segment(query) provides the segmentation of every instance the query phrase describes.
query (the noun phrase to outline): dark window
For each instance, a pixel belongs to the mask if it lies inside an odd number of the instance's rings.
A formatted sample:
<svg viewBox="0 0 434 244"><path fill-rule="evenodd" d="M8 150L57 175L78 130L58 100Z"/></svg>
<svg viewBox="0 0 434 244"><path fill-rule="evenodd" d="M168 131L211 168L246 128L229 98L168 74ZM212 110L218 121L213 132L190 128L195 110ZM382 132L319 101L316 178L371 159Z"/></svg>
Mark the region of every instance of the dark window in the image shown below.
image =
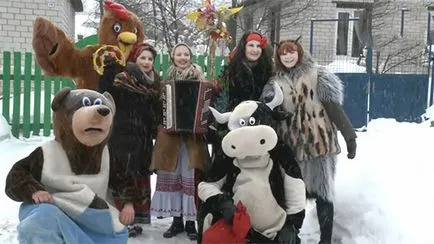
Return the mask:
<svg viewBox="0 0 434 244"><path fill-rule="evenodd" d="M358 29L360 25L361 24L357 22L359 21L353 21L353 30L352 45L352 49L351 56L354 57L359 57L362 52L363 47L362 38L358 36L360 32L361 31L357 31L357 27ZM354 14L354 18L361 18L363 14L363 11L355 11Z"/></svg>
<svg viewBox="0 0 434 244"><path fill-rule="evenodd" d="M275 6L269 10L269 24L268 22L269 26L268 27L269 37L271 45L276 42L279 42L280 38L280 7L282 6L278 5L280 6Z"/></svg>
<svg viewBox="0 0 434 244"><path fill-rule="evenodd" d="M345 12L340 12L338 16L338 17L340 21L338 21L337 40L336 51L336 55L347 55L348 41L349 17L349 13Z"/></svg>

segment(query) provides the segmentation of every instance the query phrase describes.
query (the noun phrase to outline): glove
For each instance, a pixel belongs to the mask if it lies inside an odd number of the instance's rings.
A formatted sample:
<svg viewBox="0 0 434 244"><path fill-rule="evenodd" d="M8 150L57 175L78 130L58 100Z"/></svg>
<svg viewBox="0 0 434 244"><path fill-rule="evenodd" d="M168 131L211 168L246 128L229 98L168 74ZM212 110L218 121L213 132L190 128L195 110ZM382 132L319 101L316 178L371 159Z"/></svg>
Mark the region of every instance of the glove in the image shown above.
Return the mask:
<svg viewBox="0 0 434 244"><path fill-rule="evenodd" d="M278 235L278 243L286 244L291 243L298 243L296 242L297 238L297 231L293 225L291 224L285 224L281 230Z"/></svg>
<svg viewBox="0 0 434 244"><path fill-rule="evenodd" d="M233 220L233 216L235 212L235 207L232 199L228 199L223 201L220 203L220 213L221 213L223 218L227 224L231 225Z"/></svg>
<svg viewBox="0 0 434 244"><path fill-rule="evenodd" d="M207 204L209 204L215 211L220 213L227 224L232 224L233 216L236 209L233 202L232 198L228 197L223 194L219 194L211 197L206 200Z"/></svg>
<svg viewBox="0 0 434 244"><path fill-rule="evenodd" d="M354 159L356 155L356 150L357 146L356 141L355 139L351 139L347 141L346 140L347 150L348 153L347 156L349 159Z"/></svg>
<svg viewBox="0 0 434 244"><path fill-rule="evenodd" d="M106 57L104 60L104 63L105 69L109 68L113 68L115 66L116 62L114 58L110 57Z"/></svg>

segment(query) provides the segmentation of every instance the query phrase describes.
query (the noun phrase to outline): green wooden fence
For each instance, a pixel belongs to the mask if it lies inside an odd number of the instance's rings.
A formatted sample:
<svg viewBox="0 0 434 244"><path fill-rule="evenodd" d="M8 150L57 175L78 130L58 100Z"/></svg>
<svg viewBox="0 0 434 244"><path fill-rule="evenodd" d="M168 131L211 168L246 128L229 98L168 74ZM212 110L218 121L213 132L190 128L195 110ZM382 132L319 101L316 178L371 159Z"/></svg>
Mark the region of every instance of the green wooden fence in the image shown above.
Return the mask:
<svg viewBox="0 0 434 244"><path fill-rule="evenodd" d="M3 72L0 76L0 81L3 86L2 91L1 105L2 114L12 127L12 135L18 138L21 135L26 138L32 135L39 135L50 136L52 127L51 102L54 96L61 88L68 87L74 89L75 85L73 81L64 77L59 77L45 76L41 75L41 70L34 60L32 53L10 52L3 52ZM158 54L154 64L157 70L159 70L164 80L170 63L168 54L166 54ZM199 55L193 57L193 61L199 65L205 71L206 67L210 67L205 56ZM96 36L90 36L77 43L76 46L81 48L88 44L92 44L97 42ZM225 57L216 56L215 74L219 74L223 64L227 61ZM22 59L24 59L24 67L22 67ZM206 78L210 79L208 74Z"/></svg>
<svg viewBox="0 0 434 244"><path fill-rule="evenodd" d="M54 96L61 88L66 87L75 88L74 82L67 78L61 77L42 76L40 67L36 65L31 53L13 52L3 52L3 74L0 74L0 79L3 85L2 94L2 114L12 127L12 135L18 138L21 132L23 137L29 137L31 134L36 135L40 135L42 129L42 135L49 136L51 132L51 101ZM21 60L24 55L24 66L23 68Z"/></svg>

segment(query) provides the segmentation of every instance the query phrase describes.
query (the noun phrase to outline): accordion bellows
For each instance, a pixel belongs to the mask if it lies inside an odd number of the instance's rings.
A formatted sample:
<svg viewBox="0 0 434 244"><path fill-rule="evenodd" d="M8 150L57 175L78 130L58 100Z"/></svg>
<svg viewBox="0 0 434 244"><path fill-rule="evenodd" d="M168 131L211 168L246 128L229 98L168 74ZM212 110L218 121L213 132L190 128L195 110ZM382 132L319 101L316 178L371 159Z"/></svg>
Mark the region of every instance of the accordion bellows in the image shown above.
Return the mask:
<svg viewBox="0 0 434 244"><path fill-rule="evenodd" d="M210 81L186 80L175 80L170 81L165 81L163 84L162 98L163 104L163 125L166 130L170 132L186 132L200 134L207 132L208 122L210 114L209 106L214 92L214 86Z"/></svg>

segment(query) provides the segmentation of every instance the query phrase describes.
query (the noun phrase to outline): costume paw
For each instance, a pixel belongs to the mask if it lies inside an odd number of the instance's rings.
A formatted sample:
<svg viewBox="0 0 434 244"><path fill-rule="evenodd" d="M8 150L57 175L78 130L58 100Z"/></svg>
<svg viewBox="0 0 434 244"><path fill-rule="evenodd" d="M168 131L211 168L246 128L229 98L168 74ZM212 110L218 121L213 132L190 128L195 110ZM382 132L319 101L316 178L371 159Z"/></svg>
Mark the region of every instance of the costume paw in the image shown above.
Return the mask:
<svg viewBox="0 0 434 244"><path fill-rule="evenodd" d="M37 62L45 72L45 74L50 75L56 75L56 67L52 59L58 52L60 43L65 41L66 39L64 32L59 29L50 21L40 17L37 17L34 23L33 34L33 41L32 45L36 55Z"/></svg>
<svg viewBox="0 0 434 244"><path fill-rule="evenodd" d="M210 228L212 224L213 217L214 216L210 213L206 215L204 219L203 226L203 232L204 232L209 228Z"/></svg>

